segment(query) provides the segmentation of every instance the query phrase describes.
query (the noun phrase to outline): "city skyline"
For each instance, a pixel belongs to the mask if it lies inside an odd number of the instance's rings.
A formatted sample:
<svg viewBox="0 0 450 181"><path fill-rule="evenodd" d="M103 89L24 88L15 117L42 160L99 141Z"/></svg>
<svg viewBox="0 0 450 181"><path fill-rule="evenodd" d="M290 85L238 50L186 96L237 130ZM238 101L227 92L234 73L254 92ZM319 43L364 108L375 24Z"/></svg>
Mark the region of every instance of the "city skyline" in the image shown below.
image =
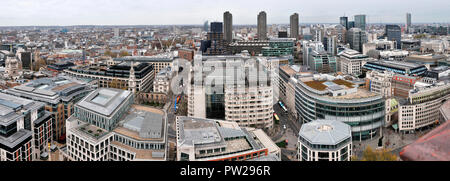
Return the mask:
<svg viewBox="0 0 450 181"><path fill-rule="evenodd" d="M99 0L94 2L85 0L76 1L70 0L61 1L53 0L48 1L38 0L24 0L19 2L7 1L3 3L6 8L0 12L0 26L60 26L83 25L200 25L206 20L223 22L223 12L228 11L233 14L233 25L256 25L258 12L265 11L267 15L267 24L289 24L289 16L298 12L300 24L317 23L329 23L338 24L341 16L346 16L353 21L354 15L361 14L367 15L367 24L382 23L400 23L405 24L405 13L412 13L412 23L450 23L450 13L445 9L450 6L450 1L437 0L424 4L416 0L410 1L401 0L393 2L385 0L358 2L347 0L337 2L326 0L318 2L300 2L291 0L277 1L264 0L260 1L229 1L219 0L215 1L195 0L187 2L177 0L157 2L153 0L149 1L139 0L134 1L116 0Z"/></svg>

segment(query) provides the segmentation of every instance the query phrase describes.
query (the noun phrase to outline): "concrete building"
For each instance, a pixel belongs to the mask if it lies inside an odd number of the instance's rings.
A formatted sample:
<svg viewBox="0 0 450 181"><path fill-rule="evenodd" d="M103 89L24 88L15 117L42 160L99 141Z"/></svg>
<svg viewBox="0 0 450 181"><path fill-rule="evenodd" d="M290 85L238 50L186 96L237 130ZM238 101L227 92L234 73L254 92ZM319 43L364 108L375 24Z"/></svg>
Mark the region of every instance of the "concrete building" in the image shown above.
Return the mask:
<svg viewBox="0 0 450 181"><path fill-rule="evenodd" d="M308 64L311 70L316 71L319 73L333 73L337 72L337 61L335 56L332 56L327 53L328 52L322 51L313 51L309 53Z"/></svg>
<svg viewBox="0 0 450 181"><path fill-rule="evenodd" d="M329 75L323 74L319 75L300 77L296 80L296 96L295 96L297 112L301 122L306 123L321 119L339 121L346 123L352 127L352 132L353 140L358 140L373 139L385 122L385 101L381 95L357 87L354 83Z"/></svg>
<svg viewBox="0 0 450 181"><path fill-rule="evenodd" d="M262 48L261 52L263 56L270 57L275 57L291 55L292 56L294 55L294 51L295 43L296 39L292 38L273 38L268 41L269 45L268 47L262 47Z"/></svg>
<svg viewBox="0 0 450 181"><path fill-rule="evenodd" d="M75 114L67 120L67 147L62 148L62 153L65 160L76 161L165 161L167 158L167 120L165 111L157 109L143 106L133 105L134 97L132 92L118 89L110 89L102 88L93 92L75 105Z"/></svg>
<svg viewBox="0 0 450 181"><path fill-rule="evenodd" d="M347 31L346 38L346 43L350 44L350 48L357 51L362 52L363 52L363 44L367 42L368 41L367 37L367 33L359 28L351 28L351 29Z"/></svg>
<svg viewBox="0 0 450 181"><path fill-rule="evenodd" d="M331 120L318 120L305 124L301 128L299 134L297 152L299 162L300 161L351 161L352 153L352 134L351 127L348 125L339 121Z"/></svg>
<svg viewBox="0 0 450 181"><path fill-rule="evenodd" d="M49 113L45 111L43 103L1 93L0 94L0 113L1 111L0 120L0 161L33 161L41 159L48 159L48 155L49 151L48 146L52 139L52 119Z"/></svg>
<svg viewBox="0 0 450 181"><path fill-rule="evenodd" d="M396 49L402 49L401 46L401 30L400 26L396 25L386 25L385 30L385 34L387 38L387 40L396 42Z"/></svg>
<svg viewBox="0 0 450 181"><path fill-rule="evenodd" d="M188 105L188 116L202 118L219 119L233 122L237 122L240 126L264 128L273 128L273 122L274 86L272 80L272 71L267 70L260 62L243 56L204 56L196 55L194 62L193 70L190 74L190 83L187 87ZM237 71L237 74L229 74L231 71ZM258 75L252 73L256 71L260 71ZM215 67L213 71L207 67Z"/></svg>
<svg viewBox="0 0 450 181"><path fill-rule="evenodd" d="M414 132L415 130L438 123L440 118L440 112L439 110L446 100L450 100L450 83L446 82L441 82L434 84L428 84L420 82L416 82L415 89L410 91L408 99L404 102L400 102L399 110L399 114L398 125L400 131L408 133Z"/></svg>
<svg viewBox="0 0 450 181"><path fill-rule="evenodd" d="M59 76L52 78L45 78L37 79L21 85L9 89L5 91L8 94L28 99L45 103L45 110L51 114L52 120L52 140L57 141L64 142L66 133L65 124L66 119L70 117L74 112L74 105L91 91L94 87L87 82L79 79L72 78L65 76Z"/></svg>
<svg viewBox="0 0 450 181"><path fill-rule="evenodd" d="M149 64L153 66L154 72L155 75L161 71L161 70L167 68L165 67L169 67L176 68L174 67L173 66L173 62L177 60L175 59L173 55L169 54L161 54L163 55L149 56L132 56L126 57L116 58L113 60L119 64L123 62L133 62L134 64L136 66L136 63L145 64ZM136 70L136 67L135 67L135 71L138 71L140 70ZM181 57L179 58L183 58L185 57Z"/></svg>
<svg viewBox="0 0 450 181"><path fill-rule="evenodd" d="M353 25L357 28L362 29L360 30L365 31L366 29L366 15L355 15L354 18L354 24L356 25Z"/></svg>
<svg viewBox="0 0 450 181"><path fill-rule="evenodd" d="M294 14L290 16L290 37L292 38L296 38L298 41L299 33L299 17L298 13L294 13Z"/></svg>
<svg viewBox="0 0 450 181"><path fill-rule="evenodd" d="M426 66L418 64L401 61L390 61L380 60L376 60L374 61L370 61L366 62L362 68L364 73L371 70L376 71L383 71L381 72L388 71L393 72L397 74L403 75L420 76L424 74L427 70Z"/></svg>
<svg viewBox="0 0 450 181"><path fill-rule="evenodd" d="M343 51L338 54L338 66L340 66L340 70L343 74L354 75L359 76L357 75L362 75L362 67L364 63L370 60L368 56L362 54L357 51L349 49Z"/></svg>
<svg viewBox="0 0 450 181"><path fill-rule="evenodd" d="M228 11L226 11L223 16L223 20L224 24L223 23L224 29L224 41L227 43L231 43L233 40L233 21L232 14Z"/></svg>
<svg viewBox="0 0 450 181"><path fill-rule="evenodd" d="M411 13L406 13L406 31L407 33L411 33L412 24L411 23Z"/></svg>
<svg viewBox="0 0 450 181"><path fill-rule="evenodd" d="M450 100L447 101L441 106L440 111L440 116L441 114L440 120L441 124L443 122L449 122L450 120Z"/></svg>
<svg viewBox="0 0 450 181"><path fill-rule="evenodd" d="M349 29L348 22L348 17L342 16L344 17L340 17L340 25L344 26L347 31Z"/></svg>
<svg viewBox="0 0 450 181"><path fill-rule="evenodd" d="M393 97L394 93L394 89L392 85L392 79L394 75L394 73L386 71L385 72L371 71L366 73L366 77L369 90L369 91L373 92L378 93L384 97L387 98Z"/></svg>
<svg viewBox="0 0 450 181"><path fill-rule="evenodd" d="M207 40L203 40L201 44L201 48L200 49L204 55L221 55L228 54L227 49L227 43L224 39L224 35L222 22L211 22L211 31L207 33Z"/></svg>
<svg viewBox="0 0 450 181"><path fill-rule="evenodd" d="M257 19L257 32L258 40L266 40L267 38L267 17L266 12L263 11L259 13Z"/></svg>
<svg viewBox="0 0 450 181"><path fill-rule="evenodd" d="M111 66L82 66L72 67L64 71L67 75L72 77L84 79L90 79L97 80L99 87L110 88L116 88L125 89L129 90L133 92L145 92L151 90L155 75L154 71L156 71L153 65L146 63L124 61L124 62Z"/></svg>
<svg viewBox="0 0 450 181"><path fill-rule="evenodd" d="M177 161L251 161L263 158L272 157L274 161L281 161L281 150L261 129L247 128L241 128L237 123L217 120L188 117L176 117L177 139Z"/></svg>

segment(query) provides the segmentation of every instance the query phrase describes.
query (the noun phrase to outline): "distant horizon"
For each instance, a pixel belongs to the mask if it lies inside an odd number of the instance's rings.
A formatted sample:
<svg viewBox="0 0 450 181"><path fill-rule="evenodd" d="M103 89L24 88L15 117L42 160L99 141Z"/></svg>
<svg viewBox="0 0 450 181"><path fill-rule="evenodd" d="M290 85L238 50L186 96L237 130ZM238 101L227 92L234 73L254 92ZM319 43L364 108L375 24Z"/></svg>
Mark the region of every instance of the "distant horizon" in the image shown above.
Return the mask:
<svg viewBox="0 0 450 181"><path fill-rule="evenodd" d="M198 26L203 27L203 24L152 24L144 25L146 24L141 24L131 25L133 24L127 25L121 25L119 24L115 25L87 24L81 24L79 25L27 25L7 26L0 26L0 28L19 27L67 27L88 26L103 26L108 27L108 26L112 27L117 26L121 27L120 26L124 27L129 26ZM424 23L412 23L412 25L422 25L426 24L435 25L449 25L450 27L450 22L445 23L435 22L426 22ZM299 23L300 26L305 25L328 24L329 25L337 25L340 23ZM381 25L390 24L399 25L403 25L406 23L368 23L365 25ZM233 26L257 26L257 24L233 24ZM267 26L274 25L288 25L289 27L289 24L267 24ZM214 22L212 21L207 24Z"/></svg>
<svg viewBox="0 0 450 181"><path fill-rule="evenodd" d="M344 0L336 1L330 0L310 1L306 2L295 0L248 0L244 1L236 0L135 0L98 0L94 1L88 0L23 0L19 1L8 1L2 2L3 7L8 7L0 10L0 27L32 26L79 26L83 25L102 26L112 26L129 25L133 26L146 25L150 26L165 25L200 25L205 21L223 21L223 12L228 11L233 15L233 24L240 25L256 25L257 15L261 10L267 12L267 24L289 24L289 16L295 13L299 13L299 20L301 24L338 24L340 16L347 16L351 22L354 15L363 14L367 16L366 24L380 23L401 24L406 23L406 13L411 13L413 23L422 22L421 24L438 23L450 23L450 13L449 9L450 1L446 0L430 0L425 3L418 0L366 0L362 1L354 0Z"/></svg>

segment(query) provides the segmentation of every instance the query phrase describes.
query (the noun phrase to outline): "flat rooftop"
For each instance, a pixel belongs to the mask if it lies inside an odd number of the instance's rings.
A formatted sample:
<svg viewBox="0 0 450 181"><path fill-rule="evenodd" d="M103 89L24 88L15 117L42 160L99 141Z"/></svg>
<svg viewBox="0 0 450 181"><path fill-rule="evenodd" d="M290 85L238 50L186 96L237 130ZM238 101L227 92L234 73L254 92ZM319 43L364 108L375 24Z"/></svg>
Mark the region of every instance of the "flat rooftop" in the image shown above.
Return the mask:
<svg viewBox="0 0 450 181"><path fill-rule="evenodd" d="M424 66L419 64L413 63L402 61L389 61L379 60L377 61L373 61L367 62L367 63L379 65L388 67L392 67L400 69L406 69L404 68L412 69Z"/></svg>
<svg viewBox="0 0 450 181"><path fill-rule="evenodd" d="M436 128L427 134L418 139L417 141L407 146L400 152L400 156L402 160L409 161L450 161L450 146L449 142L450 134L450 121L446 121L440 126Z"/></svg>
<svg viewBox="0 0 450 181"><path fill-rule="evenodd" d="M133 94L129 91L119 89L101 88L91 93L79 102L76 104L79 106L86 109L91 111L108 117L130 96Z"/></svg>
<svg viewBox="0 0 450 181"><path fill-rule="evenodd" d="M11 95L0 93L0 125L7 125L19 118L23 116L21 113L17 113L17 112L22 110L27 111L39 108L44 106L44 103L34 101L18 97Z"/></svg>
<svg viewBox="0 0 450 181"><path fill-rule="evenodd" d="M220 156L253 150L259 150L264 146L253 138L259 136L259 131L256 136L252 134L244 128L240 128L236 123L229 124L225 121L219 121L207 119L184 117L177 117L180 128L179 133L179 146L184 144L193 146L197 149L213 147L226 147L225 151L209 153L205 153L197 156L200 158Z"/></svg>

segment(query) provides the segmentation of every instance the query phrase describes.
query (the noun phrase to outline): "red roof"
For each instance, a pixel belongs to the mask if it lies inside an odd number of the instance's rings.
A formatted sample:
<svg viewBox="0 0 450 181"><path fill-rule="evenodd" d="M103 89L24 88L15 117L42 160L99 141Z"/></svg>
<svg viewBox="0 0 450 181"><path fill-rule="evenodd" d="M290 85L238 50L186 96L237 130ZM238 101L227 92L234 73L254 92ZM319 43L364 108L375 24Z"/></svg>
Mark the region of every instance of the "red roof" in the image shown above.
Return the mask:
<svg viewBox="0 0 450 181"><path fill-rule="evenodd" d="M400 157L405 161L450 161L450 121L447 121L440 126L429 133L425 135L419 139L414 143L409 145L403 149L400 153Z"/></svg>

